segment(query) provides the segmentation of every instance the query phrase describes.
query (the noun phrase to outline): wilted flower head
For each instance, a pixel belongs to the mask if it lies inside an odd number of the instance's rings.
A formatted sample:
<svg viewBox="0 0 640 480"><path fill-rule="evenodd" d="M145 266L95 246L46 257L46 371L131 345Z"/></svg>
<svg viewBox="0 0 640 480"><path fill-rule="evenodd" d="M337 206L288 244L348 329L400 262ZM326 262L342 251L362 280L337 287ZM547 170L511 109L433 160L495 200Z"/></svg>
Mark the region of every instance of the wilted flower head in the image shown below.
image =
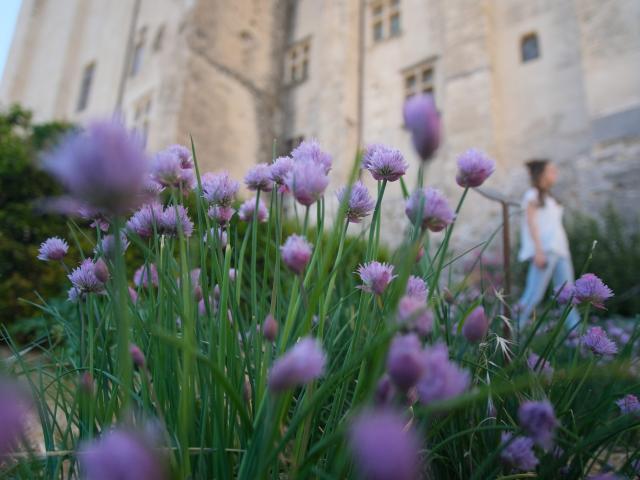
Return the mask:
<svg viewBox="0 0 640 480"><path fill-rule="evenodd" d="M273 182L271 179L271 171L270 166L266 163L259 163L249 170L244 179L246 185L249 190L270 192L273 188Z"/></svg>
<svg viewBox="0 0 640 480"><path fill-rule="evenodd" d="M243 202L239 209L238 214L239 217L242 221L249 222L253 220L256 206L256 198L254 197L250 199ZM258 211L256 221L262 223L268 221L268 211L262 200L259 200L258 205Z"/></svg>
<svg viewBox="0 0 640 480"><path fill-rule="evenodd" d="M153 158L151 164L151 178L163 186L170 187L181 188L185 190L191 190L195 186L196 180L192 162L190 162L190 156L187 151L186 161L183 152L176 147L180 146L174 146L159 152Z"/></svg>
<svg viewBox="0 0 640 480"><path fill-rule="evenodd" d="M404 324L417 333L422 336L430 334L433 328L433 316L426 303L426 299L422 299L418 297L407 294L400 299L398 305L397 320L402 324Z"/></svg>
<svg viewBox="0 0 640 480"><path fill-rule="evenodd" d="M276 340L278 329L278 324L272 314L268 314L265 319L262 328L262 332L264 336L268 341L272 342Z"/></svg>
<svg viewBox="0 0 640 480"><path fill-rule="evenodd" d="M235 196L239 188L239 183L231 178L227 172L223 172L215 174L211 173L206 173L202 176L201 180L203 196L209 203L220 206L229 207Z"/></svg>
<svg viewBox="0 0 640 480"><path fill-rule="evenodd" d="M350 195L347 206L346 216L349 222L358 223L364 218L370 214L374 207L375 203L365 185L362 182L358 181L353 184L350 191ZM348 187L342 187L337 193L338 201L342 203L348 191Z"/></svg>
<svg viewBox="0 0 640 480"><path fill-rule="evenodd" d="M408 296L413 297L426 302L428 295L429 291L425 281L421 278L413 275L411 275L408 280L406 287L405 294Z"/></svg>
<svg viewBox="0 0 640 480"><path fill-rule="evenodd" d="M381 295L389 284L397 275L393 275L394 267L388 264L375 261L359 266L358 273L363 283L359 288L367 292Z"/></svg>
<svg viewBox="0 0 640 480"><path fill-rule="evenodd" d="M311 162L322 167L322 168L326 174L330 171L332 164L332 157L321 149L319 143L314 139L304 141L296 148L291 153L291 157L296 163L301 162Z"/></svg>
<svg viewBox="0 0 640 480"><path fill-rule="evenodd" d="M184 237L190 237L193 232L194 225L188 215L186 208L181 205L168 205L164 210L160 219L160 229L162 234L177 236L181 230Z"/></svg>
<svg viewBox="0 0 640 480"><path fill-rule="evenodd" d="M423 357L424 365L424 373L417 385L417 389L420 401L426 405L435 401L442 401L456 397L461 394L468 388L470 381L470 376L468 372L459 368L457 365L449 360L448 350L445 344L437 344L433 346L425 348Z"/></svg>
<svg viewBox="0 0 640 480"><path fill-rule="evenodd" d="M166 469L164 459L160 458L154 445L148 440L144 434L120 429L115 429L104 434L101 438L83 446L79 454L80 467L84 477L88 480L165 480L169 478Z"/></svg>
<svg viewBox="0 0 640 480"><path fill-rule="evenodd" d="M600 309L604 309L604 301L613 296L612 290L598 277L592 273L588 273L583 275L575 282L573 291L574 295L574 304L578 304L589 303L595 307Z"/></svg>
<svg viewBox="0 0 640 480"><path fill-rule="evenodd" d="M609 355L610 356L615 355L618 351L617 345L613 341L609 339L604 330L600 327L591 327L582 338L583 346L596 355L603 356Z"/></svg>
<svg viewBox="0 0 640 480"><path fill-rule="evenodd" d="M287 177L289 173L292 169L294 164L294 160L287 156L286 156L276 158L274 162L270 166L270 179L274 182L279 185L284 185Z"/></svg>
<svg viewBox="0 0 640 480"><path fill-rule="evenodd" d="M138 268L134 274L133 281L136 286L142 286L146 287L149 286L149 277L151 280L151 284L158 287L158 276L157 267L153 264L143 265Z"/></svg>
<svg viewBox="0 0 640 480"><path fill-rule="evenodd" d="M553 436L558 425L553 406L547 399L542 401L527 401L521 404L518 411L518 417L520 425L537 444L547 450L553 446Z"/></svg>
<svg viewBox="0 0 640 480"><path fill-rule="evenodd" d="M145 367L146 360L144 354L140 348L136 345L132 343L129 348L129 351L133 362L136 367L141 368Z"/></svg>
<svg viewBox="0 0 640 480"><path fill-rule="evenodd" d="M142 238L149 238L154 235L154 230L157 231L161 230L159 226L163 215L163 206L156 202L144 205L137 211L131 217L126 224L127 230L136 234Z"/></svg>
<svg viewBox="0 0 640 480"><path fill-rule="evenodd" d="M83 294L92 292L95 293L102 293L104 290L104 283L96 276L95 265L92 259L87 258L75 269L71 273L68 277L71 281L73 285L78 291L79 294Z"/></svg>
<svg viewBox="0 0 640 480"><path fill-rule="evenodd" d="M28 420L28 415L31 408L31 403L26 394L14 381L0 377L0 461L4 460L4 457L18 447L19 442L24 436L26 431Z"/></svg>
<svg viewBox="0 0 640 480"><path fill-rule="evenodd" d="M103 121L90 124L84 131L68 136L61 145L44 159L44 167L64 185L74 199L104 211L119 214L126 212L140 203L144 184L147 177L149 165L141 144L138 140L131 136L124 126L116 121Z"/></svg>
<svg viewBox="0 0 640 480"><path fill-rule="evenodd" d="M513 436L511 432L503 432L501 436L502 445L507 444L501 453L501 460L511 468L520 471L529 471L535 469L539 462L533 451L533 440L527 437L518 436L510 442Z"/></svg>
<svg viewBox="0 0 640 480"><path fill-rule="evenodd" d="M471 343L476 343L481 341L485 336L488 330L489 322L484 310L483 306L478 306L472 310L466 319L462 328L462 332L465 338Z"/></svg>
<svg viewBox="0 0 640 480"><path fill-rule="evenodd" d="M432 96L427 94L415 95L411 97L405 102L403 110L404 123L411 133L414 146L423 161L428 160L435 152L439 146L441 135L441 125L440 116L437 110Z"/></svg>
<svg viewBox="0 0 640 480"><path fill-rule="evenodd" d="M100 245L95 247L94 252L96 254L101 254L105 257L109 258L113 258L116 250L115 239L114 234L109 234L102 238ZM129 242L124 231L120 231L120 246L121 252L126 251L129 245Z"/></svg>
<svg viewBox="0 0 640 480"><path fill-rule="evenodd" d="M232 207L219 205L212 205L208 210L208 216L222 226L226 226L234 215L235 211Z"/></svg>
<svg viewBox="0 0 640 480"><path fill-rule="evenodd" d="M380 144L375 144L367 147L363 157L362 166L371 173L374 179L379 180L386 180L391 182L396 181L406 173L408 165L400 151Z"/></svg>
<svg viewBox="0 0 640 480"><path fill-rule="evenodd" d="M411 195L407 201L405 211L412 224L419 224L423 229L427 228L434 232L439 232L454 221L455 215L444 196L438 189L428 188L415 190ZM421 218L418 217L421 211Z"/></svg>
<svg viewBox="0 0 640 480"><path fill-rule="evenodd" d="M309 206L321 198L329 183L329 179L323 165L310 161L296 161L286 180L286 187L293 195L298 202L305 206Z"/></svg>
<svg viewBox="0 0 640 480"><path fill-rule="evenodd" d="M393 382L400 390L405 392L416 384L423 373L424 363L422 359L422 349L418 337L414 334L395 336L390 346L386 364L388 373Z"/></svg>
<svg viewBox="0 0 640 480"><path fill-rule="evenodd" d="M574 292L574 288L573 284L569 283L565 283L556 289L553 293L556 295L556 299L559 304L563 305L567 304L570 300Z"/></svg>
<svg viewBox="0 0 640 480"><path fill-rule="evenodd" d="M287 267L297 274L302 274L311 257L312 251L312 245L307 241L305 237L293 234L287 238L286 242L280 248L283 261Z"/></svg>
<svg viewBox="0 0 640 480"><path fill-rule="evenodd" d="M51 237L41 244L39 251L38 259L45 261L57 261L62 260L66 254L69 248L67 242L57 237Z"/></svg>
<svg viewBox="0 0 640 480"><path fill-rule="evenodd" d="M411 429L407 429L402 416L390 410L375 410L361 413L352 422L349 433L349 446L354 458L356 466L362 478L380 480L413 480L419 477L419 458L420 442L416 433Z"/></svg>
<svg viewBox="0 0 640 480"><path fill-rule="evenodd" d="M554 370L548 361L546 360L540 361L540 357L540 356L532 352L527 359L527 365L529 369L535 372L543 374L547 379L551 379L553 375ZM541 362L537 368L536 367L539 361Z"/></svg>
<svg viewBox="0 0 640 480"><path fill-rule="evenodd" d="M460 155L457 160L458 170L456 181L461 187L477 187L483 184L488 177L495 171L495 161L486 155L485 153L475 149L470 149Z"/></svg>
<svg viewBox="0 0 640 480"><path fill-rule="evenodd" d="M628 394L623 397L619 399L614 403L619 407L622 414L631 414L640 415L640 401L634 394Z"/></svg>
<svg viewBox="0 0 640 480"><path fill-rule="evenodd" d="M318 341L310 337L302 339L282 356L275 361L269 374L268 383L269 389L273 392L279 392L308 383L322 376L324 372L326 361L326 355Z"/></svg>

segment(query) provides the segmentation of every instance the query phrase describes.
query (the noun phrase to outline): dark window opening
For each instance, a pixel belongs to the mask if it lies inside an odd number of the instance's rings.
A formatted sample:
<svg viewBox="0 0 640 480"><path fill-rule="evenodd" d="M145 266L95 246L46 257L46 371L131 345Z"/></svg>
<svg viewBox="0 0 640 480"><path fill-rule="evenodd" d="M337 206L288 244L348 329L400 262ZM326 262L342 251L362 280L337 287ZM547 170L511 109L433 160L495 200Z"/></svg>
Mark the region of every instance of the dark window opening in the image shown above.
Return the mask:
<svg viewBox="0 0 640 480"><path fill-rule="evenodd" d="M536 33L531 33L524 36L521 41L521 54L522 62L527 62L539 58L540 54L540 50L538 37Z"/></svg>
<svg viewBox="0 0 640 480"><path fill-rule="evenodd" d="M95 63L91 63L85 67L83 74L81 85L80 92L76 109L78 112L82 111L87 107L92 84L95 71Z"/></svg>

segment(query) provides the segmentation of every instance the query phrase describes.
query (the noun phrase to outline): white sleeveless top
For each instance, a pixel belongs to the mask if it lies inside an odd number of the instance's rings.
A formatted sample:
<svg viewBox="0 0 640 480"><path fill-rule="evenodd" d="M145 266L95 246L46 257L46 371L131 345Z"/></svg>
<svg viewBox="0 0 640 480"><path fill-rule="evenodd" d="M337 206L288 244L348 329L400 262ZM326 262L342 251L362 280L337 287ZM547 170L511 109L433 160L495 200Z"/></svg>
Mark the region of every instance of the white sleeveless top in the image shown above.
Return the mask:
<svg viewBox="0 0 640 480"><path fill-rule="evenodd" d="M538 226L538 232L544 252L550 253L555 253L566 258L570 258L570 253L566 233L562 223L563 207L558 204L556 200L546 195L544 207L537 206L536 222ZM527 224L526 211L528 205L532 202L538 203L538 192L536 188L531 188L524 194L521 206L524 210L522 215L521 226L521 245L518 257L519 261L526 261L532 258L535 253L535 245Z"/></svg>

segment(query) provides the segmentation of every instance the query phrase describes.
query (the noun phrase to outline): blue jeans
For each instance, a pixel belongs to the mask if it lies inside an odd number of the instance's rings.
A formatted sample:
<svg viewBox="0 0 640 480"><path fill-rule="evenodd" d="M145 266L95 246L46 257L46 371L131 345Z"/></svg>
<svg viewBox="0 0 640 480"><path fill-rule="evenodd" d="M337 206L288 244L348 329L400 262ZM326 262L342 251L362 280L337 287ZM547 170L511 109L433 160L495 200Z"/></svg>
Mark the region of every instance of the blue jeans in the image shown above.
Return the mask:
<svg viewBox="0 0 640 480"><path fill-rule="evenodd" d="M518 319L518 323L521 327L526 323L538 304L541 302L551 280L555 289L556 289L566 284L573 284L574 280L574 273L573 266L570 259L554 253L546 253L547 263L544 268L539 268L531 261L527 275L525 289L518 303L520 312ZM574 307L570 311L566 321L566 327L571 328L579 323L580 318Z"/></svg>

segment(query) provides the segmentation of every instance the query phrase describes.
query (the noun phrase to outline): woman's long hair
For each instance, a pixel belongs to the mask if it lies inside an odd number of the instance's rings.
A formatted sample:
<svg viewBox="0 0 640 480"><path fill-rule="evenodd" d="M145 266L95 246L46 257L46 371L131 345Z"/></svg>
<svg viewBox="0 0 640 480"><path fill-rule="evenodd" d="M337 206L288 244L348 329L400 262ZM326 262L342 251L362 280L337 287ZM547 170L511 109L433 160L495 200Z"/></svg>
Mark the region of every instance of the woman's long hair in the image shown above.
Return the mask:
<svg viewBox="0 0 640 480"><path fill-rule="evenodd" d="M546 167L549 163L549 160L543 159L534 159L529 161L525 164L528 169L530 176L532 186L538 191L538 202L540 207L544 207L546 198L549 194L548 190L542 186L542 176Z"/></svg>

